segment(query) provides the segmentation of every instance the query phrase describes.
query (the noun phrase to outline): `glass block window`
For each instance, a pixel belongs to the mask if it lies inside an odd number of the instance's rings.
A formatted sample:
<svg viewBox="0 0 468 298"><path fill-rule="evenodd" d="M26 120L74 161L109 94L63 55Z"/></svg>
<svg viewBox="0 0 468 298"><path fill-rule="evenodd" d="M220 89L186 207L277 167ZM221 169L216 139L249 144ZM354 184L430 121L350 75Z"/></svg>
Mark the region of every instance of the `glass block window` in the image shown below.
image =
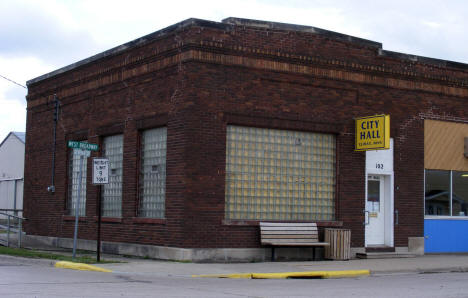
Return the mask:
<svg viewBox="0 0 468 298"><path fill-rule="evenodd" d="M72 149L70 150L69 165L69 172L68 177L69 181L68 186L68 208L71 215L75 215L79 197L80 201L79 212L78 211L79 216L85 216L86 204L86 190L87 168L87 158L83 157L82 169L81 190L80 196L78 191L79 187L80 156L76 152L76 151Z"/></svg>
<svg viewBox="0 0 468 298"><path fill-rule="evenodd" d="M140 203L139 216L153 218L164 218L165 212L166 156L166 149L167 131L166 127L162 127L143 131L141 142L141 156L140 179Z"/></svg>
<svg viewBox="0 0 468 298"><path fill-rule="evenodd" d="M113 136L105 137L103 141L103 156L109 159L109 183L102 186L102 215L108 217L121 217L122 203L122 181L123 147L123 135L115 135Z"/></svg>
<svg viewBox="0 0 468 298"><path fill-rule="evenodd" d="M335 207L335 155L336 142L335 135L295 131L257 128L251 127L227 126L225 214L227 219L276 220L333 220Z"/></svg>

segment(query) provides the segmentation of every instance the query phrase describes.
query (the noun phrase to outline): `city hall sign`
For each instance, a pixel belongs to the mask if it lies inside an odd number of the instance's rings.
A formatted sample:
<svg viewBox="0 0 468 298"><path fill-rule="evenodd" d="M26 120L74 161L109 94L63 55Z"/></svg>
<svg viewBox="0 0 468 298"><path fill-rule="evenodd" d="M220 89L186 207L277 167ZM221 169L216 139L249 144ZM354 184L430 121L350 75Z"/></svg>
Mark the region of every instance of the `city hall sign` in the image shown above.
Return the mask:
<svg viewBox="0 0 468 298"><path fill-rule="evenodd" d="M361 117L355 119L356 128L355 143L355 150L358 151L376 150L389 149L390 147L390 115L374 115L376 116Z"/></svg>

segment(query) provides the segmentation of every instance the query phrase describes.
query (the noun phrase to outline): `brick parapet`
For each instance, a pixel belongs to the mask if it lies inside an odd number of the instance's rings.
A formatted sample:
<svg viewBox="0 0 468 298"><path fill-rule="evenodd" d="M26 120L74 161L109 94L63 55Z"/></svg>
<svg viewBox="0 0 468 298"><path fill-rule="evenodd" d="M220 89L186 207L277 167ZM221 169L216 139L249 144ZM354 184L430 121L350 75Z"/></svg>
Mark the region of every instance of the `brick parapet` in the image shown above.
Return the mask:
<svg viewBox="0 0 468 298"><path fill-rule="evenodd" d="M272 49L270 45L283 44L284 40L277 37L278 43L273 42L278 32L277 30L266 36L267 29L262 29L262 34L256 34L259 28L235 28L228 32L215 29L195 26L171 33L166 36L131 47L125 52L107 56L101 60L81 65L73 70L73 76L68 76L66 71L42 80L40 86L35 82L29 84L28 101L36 103L28 103L28 107L46 103L47 97L59 90L62 98L83 91L84 85L88 91L157 71L166 67L193 60L211 63L232 64L269 70L308 74L315 76L327 76L334 79L349 80L358 80L364 83L375 84L383 84L396 88L416 89L458 96L466 96L468 83L466 78L467 69L459 69L442 65L398 59L398 57L381 55L376 50L341 41L326 40L334 45L331 49L323 44L324 37L302 32L306 37L294 36L288 38L295 46L283 46ZM366 55L358 54L354 60L350 58L349 51L367 51ZM281 31L281 33L290 35L294 33ZM266 44L262 39L269 39L270 43ZM299 39L301 42L292 42Z"/></svg>

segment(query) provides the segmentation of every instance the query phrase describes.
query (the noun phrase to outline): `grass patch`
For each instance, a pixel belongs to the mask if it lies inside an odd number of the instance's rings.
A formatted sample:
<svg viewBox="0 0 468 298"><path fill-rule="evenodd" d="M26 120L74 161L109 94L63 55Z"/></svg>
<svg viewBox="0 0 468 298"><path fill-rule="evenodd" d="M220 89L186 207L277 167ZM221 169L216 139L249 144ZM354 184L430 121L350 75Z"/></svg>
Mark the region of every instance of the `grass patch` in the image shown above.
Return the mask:
<svg viewBox="0 0 468 298"><path fill-rule="evenodd" d="M31 249L16 248L6 247L0 246L0 254L15 256L30 258L35 258L48 259L60 261L66 261L82 263L91 264L96 264L97 262L95 257L85 256L80 256L73 259L72 256L63 255L55 253L51 253L33 250ZM109 261L100 259L102 260L98 263L120 263L117 261Z"/></svg>

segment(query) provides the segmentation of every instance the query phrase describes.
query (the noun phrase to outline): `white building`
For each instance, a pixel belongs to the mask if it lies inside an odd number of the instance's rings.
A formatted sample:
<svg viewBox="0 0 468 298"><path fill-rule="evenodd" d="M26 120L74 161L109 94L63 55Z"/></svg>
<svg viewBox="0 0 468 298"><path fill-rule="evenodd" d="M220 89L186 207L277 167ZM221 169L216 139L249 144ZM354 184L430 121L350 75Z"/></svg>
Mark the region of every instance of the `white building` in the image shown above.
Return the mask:
<svg viewBox="0 0 468 298"><path fill-rule="evenodd" d="M23 185L24 169L25 147L25 132L10 132L0 144L0 209L22 209L23 203ZM20 217L23 214L19 213ZM4 218L1 215L0 218Z"/></svg>

